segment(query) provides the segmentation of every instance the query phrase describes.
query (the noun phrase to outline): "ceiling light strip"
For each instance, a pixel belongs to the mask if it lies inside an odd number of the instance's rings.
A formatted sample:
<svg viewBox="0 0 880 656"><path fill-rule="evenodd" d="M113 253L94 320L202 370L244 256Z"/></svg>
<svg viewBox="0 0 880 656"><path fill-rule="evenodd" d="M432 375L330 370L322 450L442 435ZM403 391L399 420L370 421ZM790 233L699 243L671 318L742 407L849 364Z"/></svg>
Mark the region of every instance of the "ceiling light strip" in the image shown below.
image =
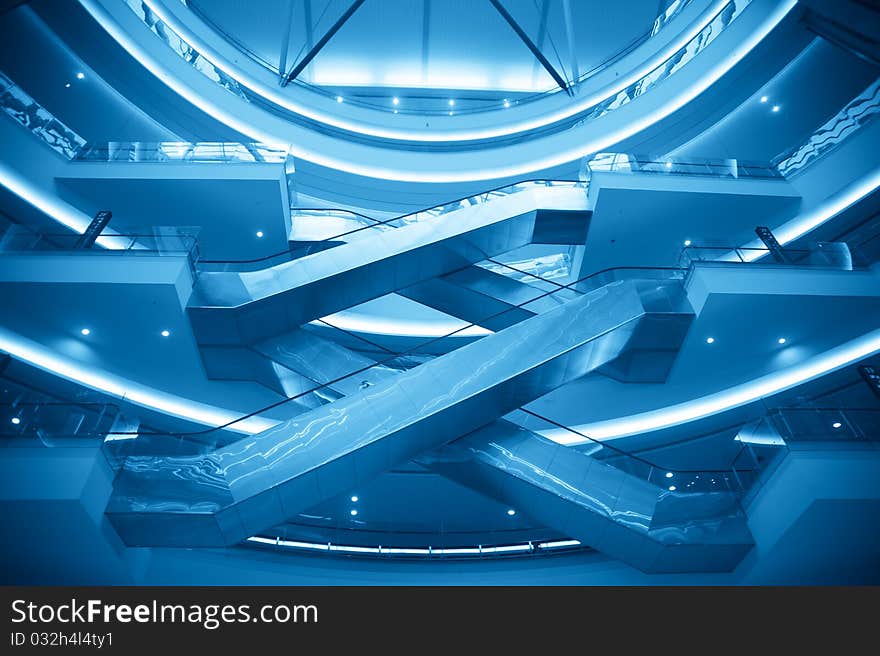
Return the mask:
<svg viewBox="0 0 880 656"><path fill-rule="evenodd" d="M8 190L44 214L66 227L79 234L83 234L93 219L83 212L59 198L48 193L28 181L4 162L0 162L0 184ZM124 249L126 246L111 238L114 231L107 229L107 235L97 238L96 243L105 248L112 250Z"/></svg>
<svg viewBox="0 0 880 656"><path fill-rule="evenodd" d="M158 390L76 361L0 326L0 349L17 359L53 374L122 400L165 414L208 426L220 426L235 420L241 413L215 407ZM258 417L251 417L229 427L231 431L248 434L254 434L275 426L278 422Z"/></svg>
<svg viewBox="0 0 880 656"><path fill-rule="evenodd" d="M779 393L844 367L880 352L880 328L818 355L801 364L784 369L714 394L657 410L616 419L573 426L574 430L589 435L592 439L600 440L624 437L659 430L705 418ZM587 443L591 441L561 428L538 432L563 445L577 445Z"/></svg>

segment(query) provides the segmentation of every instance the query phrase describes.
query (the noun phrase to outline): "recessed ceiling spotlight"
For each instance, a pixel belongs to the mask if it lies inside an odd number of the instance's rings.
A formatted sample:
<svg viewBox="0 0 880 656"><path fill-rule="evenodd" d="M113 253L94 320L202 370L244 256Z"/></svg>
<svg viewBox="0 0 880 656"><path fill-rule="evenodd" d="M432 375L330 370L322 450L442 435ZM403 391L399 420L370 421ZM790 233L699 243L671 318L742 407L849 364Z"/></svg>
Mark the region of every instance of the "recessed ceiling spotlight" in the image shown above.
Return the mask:
<svg viewBox="0 0 880 656"><path fill-rule="evenodd" d="M398 114L398 110L396 109L394 109L393 112L394 114Z"/></svg>
<svg viewBox="0 0 880 656"><path fill-rule="evenodd" d="M710 337L706 338L706 343L708 344L712 344L715 342L715 338L713 337Z"/></svg>
<svg viewBox="0 0 880 656"><path fill-rule="evenodd" d="M263 231L258 231L257 230L256 235L258 238L262 238L264 235Z"/></svg>
<svg viewBox="0 0 880 656"><path fill-rule="evenodd" d="M675 485L670 485L668 488L669 491L675 491L677 489Z"/></svg>
<svg viewBox="0 0 880 656"><path fill-rule="evenodd" d="M21 422L20 418L18 417L12 417L11 419L11 423L15 425L19 425Z"/></svg>
<svg viewBox="0 0 880 656"><path fill-rule="evenodd" d="M783 337L782 337L777 340L778 344L780 344L781 345L786 343L787 339Z"/></svg>
<svg viewBox="0 0 880 656"><path fill-rule="evenodd" d="M170 332L169 330L165 329L166 330L162 330L160 334L161 334L162 337L169 337L171 333Z"/></svg>
<svg viewBox="0 0 880 656"><path fill-rule="evenodd" d="M510 104L509 100L505 99L503 102L503 106L506 108L510 108Z"/></svg>
<svg viewBox="0 0 880 656"><path fill-rule="evenodd" d="M507 515L510 516L514 516L516 513L517 512L513 509L508 509L507 511Z"/></svg>
<svg viewBox="0 0 880 656"><path fill-rule="evenodd" d="M337 97L336 95L336 101L337 103L341 103L345 100L344 99L343 97L338 95Z"/></svg>
<svg viewBox="0 0 880 656"><path fill-rule="evenodd" d="M455 100L451 99L448 101L448 105L451 107L455 105Z"/></svg>
<svg viewBox="0 0 880 656"><path fill-rule="evenodd" d="M358 502L359 499L358 496L352 496L351 499L352 502Z"/></svg>
<svg viewBox="0 0 880 656"><path fill-rule="evenodd" d="M672 168L673 164L671 161L666 161L665 164L666 168L668 169Z"/></svg>
<svg viewBox="0 0 880 656"><path fill-rule="evenodd" d="M69 82L65 84L65 88L70 88L71 84Z"/></svg>
<svg viewBox="0 0 880 656"><path fill-rule="evenodd" d="M692 243L690 239L686 239L684 242L684 246L687 247L691 246Z"/></svg>
<svg viewBox="0 0 880 656"><path fill-rule="evenodd" d="M842 427L842 423L840 422L835 422L831 425L834 429L838 429Z"/></svg>
<svg viewBox="0 0 880 656"><path fill-rule="evenodd" d="M672 478L674 474L672 473L674 472L668 472L665 474L666 478Z"/></svg>
<svg viewBox="0 0 880 656"><path fill-rule="evenodd" d="M774 105L772 109L773 112L777 112L780 110L780 106L778 105Z"/></svg>
<svg viewBox="0 0 880 656"><path fill-rule="evenodd" d="M81 80L85 77L84 73L80 72L79 71L76 75L77 79Z"/></svg>
<svg viewBox="0 0 880 656"><path fill-rule="evenodd" d="M449 116L453 116L453 112L451 111L449 111L448 114Z"/></svg>
<svg viewBox="0 0 880 656"><path fill-rule="evenodd" d="M82 328L81 331L80 331L83 336L88 336L90 333L91 332L89 328Z"/></svg>
<svg viewBox="0 0 880 656"><path fill-rule="evenodd" d="M768 97L765 95L760 98L760 102L762 103L766 103L768 101Z"/></svg>
<svg viewBox="0 0 880 656"><path fill-rule="evenodd" d="M393 105L398 105L399 103L399 98L395 97L393 97L392 100Z"/></svg>
<svg viewBox="0 0 880 656"><path fill-rule="evenodd" d="M358 513L359 512L355 509L353 509L349 511L351 516L356 516Z"/></svg>

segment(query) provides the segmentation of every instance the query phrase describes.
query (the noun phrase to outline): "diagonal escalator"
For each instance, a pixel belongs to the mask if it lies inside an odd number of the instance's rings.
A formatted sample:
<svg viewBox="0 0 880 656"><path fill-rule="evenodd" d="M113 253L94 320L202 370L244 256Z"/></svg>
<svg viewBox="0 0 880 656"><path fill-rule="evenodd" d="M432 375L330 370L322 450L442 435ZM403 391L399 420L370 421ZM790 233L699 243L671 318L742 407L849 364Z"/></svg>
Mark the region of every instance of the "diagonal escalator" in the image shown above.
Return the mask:
<svg viewBox="0 0 880 656"><path fill-rule="evenodd" d="M116 481L106 513L127 544L143 546L216 546L232 544L355 486L398 464L474 431L565 384L620 358L644 321L665 321L676 326L679 343L693 315L679 284L653 281L624 281L612 283L388 379L290 419L269 430L200 456L138 456L128 458Z"/></svg>

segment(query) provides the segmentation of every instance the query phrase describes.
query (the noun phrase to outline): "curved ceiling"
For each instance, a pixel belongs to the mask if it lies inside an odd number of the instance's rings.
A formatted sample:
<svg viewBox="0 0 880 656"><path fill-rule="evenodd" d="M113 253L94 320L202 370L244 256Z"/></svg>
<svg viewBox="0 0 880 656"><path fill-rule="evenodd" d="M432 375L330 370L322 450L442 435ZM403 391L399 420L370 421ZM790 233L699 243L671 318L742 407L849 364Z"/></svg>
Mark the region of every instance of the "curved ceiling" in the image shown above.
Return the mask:
<svg viewBox="0 0 880 656"><path fill-rule="evenodd" d="M476 103L507 98L506 93L530 93L554 90L558 84L489 0L390 0L374 2L367 1L352 14L300 74L299 82L324 88L360 87L364 97L375 97L380 89L420 89L420 101L440 96L439 110L446 110L444 92L451 90L472 90L468 100ZM565 82L573 82L634 45L651 32L661 8L675 10L687 1L681 0L633 0L625 3L551 2L545 0L506 0L502 5ZM189 0L186 5L230 41L275 73L289 73L352 6L351 0L269 0L256 8L244 0ZM382 101L391 109L390 97L385 93ZM405 112L406 103L396 106Z"/></svg>

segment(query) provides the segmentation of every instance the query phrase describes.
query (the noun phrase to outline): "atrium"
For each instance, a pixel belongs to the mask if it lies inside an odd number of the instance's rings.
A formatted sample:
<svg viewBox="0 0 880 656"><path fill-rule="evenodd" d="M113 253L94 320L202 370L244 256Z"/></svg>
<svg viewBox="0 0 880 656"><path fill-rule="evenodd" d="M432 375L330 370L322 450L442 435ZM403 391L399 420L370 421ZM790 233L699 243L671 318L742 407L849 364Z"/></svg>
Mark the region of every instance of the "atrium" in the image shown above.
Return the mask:
<svg viewBox="0 0 880 656"><path fill-rule="evenodd" d="M143 585L701 585L880 584L880 120L880 6L862 0L5 0L0 5L0 509L6 584Z"/></svg>

